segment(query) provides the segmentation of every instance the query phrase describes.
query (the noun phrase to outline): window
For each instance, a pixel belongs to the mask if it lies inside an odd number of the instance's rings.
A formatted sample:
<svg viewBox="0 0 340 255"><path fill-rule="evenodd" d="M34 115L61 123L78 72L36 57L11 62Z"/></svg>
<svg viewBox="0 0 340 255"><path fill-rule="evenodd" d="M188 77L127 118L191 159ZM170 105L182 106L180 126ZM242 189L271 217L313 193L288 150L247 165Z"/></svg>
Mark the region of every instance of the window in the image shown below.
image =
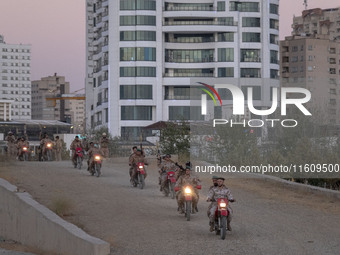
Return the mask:
<svg viewBox="0 0 340 255"><path fill-rule="evenodd" d="M309 71L313 71L313 66L308 66L307 69Z"/></svg>
<svg viewBox="0 0 340 255"><path fill-rule="evenodd" d="M233 42L234 40L234 33L232 32L226 32L224 33L218 33L218 42Z"/></svg>
<svg viewBox="0 0 340 255"><path fill-rule="evenodd" d="M278 52L273 50L270 50L270 63L277 64L278 64Z"/></svg>
<svg viewBox="0 0 340 255"><path fill-rule="evenodd" d="M201 107L199 106L169 106L169 120L183 120L181 119L188 120L202 120L205 118L203 117L205 116L201 115Z"/></svg>
<svg viewBox="0 0 340 255"><path fill-rule="evenodd" d="M230 11L248 12L259 12L259 3L255 2L243 2L231 1L230 4Z"/></svg>
<svg viewBox="0 0 340 255"><path fill-rule="evenodd" d="M225 11L225 1L218 1L217 4L217 11Z"/></svg>
<svg viewBox="0 0 340 255"><path fill-rule="evenodd" d="M156 77L156 67L120 67L120 77Z"/></svg>
<svg viewBox="0 0 340 255"><path fill-rule="evenodd" d="M271 29L275 29L278 30L279 28L279 21L275 19L270 19L270 27Z"/></svg>
<svg viewBox="0 0 340 255"><path fill-rule="evenodd" d="M257 68L241 68L241 77L246 78L261 78L261 69Z"/></svg>
<svg viewBox="0 0 340 255"><path fill-rule="evenodd" d="M121 31L120 34L120 41L156 41L156 32L154 31Z"/></svg>
<svg viewBox="0 0 340 255"><path fill-rule="evenodd" d="M120 85L120 99L152 99L152 85Z"/></svg>
<svg viewBox="0 0 340 255"><path fill-rule="evenodd" d="M241 49L241 53L240 58L241 58L241 62L261 62L260 54L260 50L258 49Z"/></svg>
<svg viewBox="0 0 340 255"><path fill-rule="evenodd" d="M242 20L242 27L259 27L261 26L260 22L260 18L250 17L243 17Z"/></svg>
<svg viewBox="0 0 340 255"><path fill-rule="evenodd" d="M232 67L228 67L224 68L218 68L218 77L234 77L234 68Z"/></svg>
<svg viewBox="0 0 340 255"><path fill-rule="evenodd" d="M152 106L121 106L121 120L152 120Z"/></svg>
<svg viewBox="0 0 340 255"><path fill-rule="evenodd" d="M146 137L152 136L152 130L146 129L143 128L145 127L123 127L122 125L121 130L121 140L138 141L139 143L140 139L142 133L142 138L144 142L146 139Z"/></svg>
<svg viewBox="0 0 340 255"><path fill-rule="evenodd" d="M213 55L214 57L214 51L213 49L193 50L170 50L166 49L165 52L165 60L166 62L187 63L196 63L209 62L213 62L214 60Z"/></svg>
<svg viewBox="0 0 340 255"><path fill-rule="evenodd" d="M279 14L279 6L275 4L270 4L270 13L273 14Z"/></svg>
<svg viewBox="0 0 340 255"><path fill-rule="evenodd" d="M232 48L219 48L218 51L218 62L233 62L234 60L234 49Z"/></svg>
<svg viewBox="0 0 340 255"><path fill-rule="evenodd" d="M308 45L308 50L311 50L309 51L313 50L313 45Z"/></svg>
<svg viewBox="0 0 340 255"><path fill-rule="evenodd" d="M120 48L120 61L155 61L156 59L156 48L149 48L139 47L137 48Z"/></svg>
<svg viewBox="0 0 340 255"><path fill-rule="evenodd" d="M120 10L156 10L156 1L154 0L120 0Z"/></svg>
<svg viewBox="0 0 340 255"><path fill-rule="evenodd" d="M242 35L242 42L261 42L261 34L259 33L253 33L247 32L243 32Z"/></svg>
<svg viewBox="0 0 340 255"><path fill-rule="evenodd" d="M313 61L313 56L309 55L308 57L308 61Z"/></svg>
<svg viewBox="0 0 340 255"><path fill-rule="evenodd" d="M120 25L123 26L127 26L144 25L148 25L155 26L156 24L156 17L154 16L140 15L136 15L138 16L120 16Z"/></svg>
<svg viewBox="0 0 340 255"><path fill-rule="evenodd" d="M270 69L270 78L273 79L278 79L279 78L278 74L278 70L274 69Z"/></svg>

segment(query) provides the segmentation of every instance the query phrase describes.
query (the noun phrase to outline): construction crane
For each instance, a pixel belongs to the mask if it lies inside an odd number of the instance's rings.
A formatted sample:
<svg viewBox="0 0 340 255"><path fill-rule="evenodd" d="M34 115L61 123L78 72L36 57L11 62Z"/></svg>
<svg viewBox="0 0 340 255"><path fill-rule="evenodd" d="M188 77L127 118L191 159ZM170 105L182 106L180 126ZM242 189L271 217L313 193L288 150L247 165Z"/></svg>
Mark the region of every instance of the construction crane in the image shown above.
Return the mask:
<svg viewBox="0 0 340 255"><path fill-rule="evenodd" d="M308 0L304 0L303 6L304 5L305 6L305 10L307 10L308 6Z"/></svg>
<svg viewBox="0 0 340 255"><path fill-rule="evenodd" d="M47 102L48 101L52 101L53 103L53 107L57 106L56 105L56 101L59 100L85 100L85 96L83 96L80 94L74 94L77 92L86 89L84 88L77 90L73 92L70 94L62 94L59 96L50 97L46 97Z"/></svg>

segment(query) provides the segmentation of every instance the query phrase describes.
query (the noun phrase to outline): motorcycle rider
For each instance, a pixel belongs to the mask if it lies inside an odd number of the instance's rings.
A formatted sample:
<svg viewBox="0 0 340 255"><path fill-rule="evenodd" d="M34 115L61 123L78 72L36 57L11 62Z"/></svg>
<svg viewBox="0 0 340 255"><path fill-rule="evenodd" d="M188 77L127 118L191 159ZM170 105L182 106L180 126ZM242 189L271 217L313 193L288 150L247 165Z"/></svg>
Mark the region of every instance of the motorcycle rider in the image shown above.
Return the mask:
<svg viewBox="0 0 340 255"><path fill-rule="evenodd" d="M134 166L130 165L130 161L132 157L136 154L137 148L137 146L133 146L132 148L132 152L129 157L129 162L128 160L129 164L130 168L129 166L129 171L130 179L133 171L133 167Z"/></svg>
<svg viewBox="0 0 340 255"><path fill-rule="evenodd" d="M215 212L216 210L218 205L217 204L217 199L220 198L225 198L229 200L230 202L234 202L236 201L233 197L230 191L224 184L224 182L225 178L221 177L218 177L217 182L218 185L213 187L209 190L207 202L212 202L212 206L211 206L209 218L210 220L209 224L210 226L210 232L214 232ZM230 207L230 203L228 203L227 210L228 210L227 223L227 230L232 231L231 225L230 225L232 217L232 208Z"/></svg>
<svg viewBox="0 0 340 255"><path fill-rule="evenodd" d="M15 143L16 141L16 139L13 133L14 132L9 131L7 136L5 137L5 141L7 141L7 150L8 156L12 156L15 157L17 152Z"/></svg>
<svg viewBox="0 0 340 255"><path fill-rule="evenodd" d="M75 167L77 166L76 159L76 150L77 148L81 148L83 151L83 146L79 138L79 136L75 136L75 138L71 144L70 147L71 152L72 150L72 159L71 159L74 166Z"/></svg>
<svg viewBox="0 0 340 255"><path fill-rule="evenodd" d="M184 175L180 176L176 183L176 187L180 189L179 190L176 195L176 197L178 205L178 209L180 213L184 213L184 207L185 197L182 191L182 188L187 185L188 185L192 186L193 190L192 191L192 213L198 212L197 207L199 196L196 186L200 184L200 180L196 177L191 174L191 168L188 164Z"/></svg>
<svg viewBox="0 0 340 255"><path fill-rule="evenodd" d="M17 148L18 154L17 152L18 159L21 156L22 152L22 150L24 146L28 148L26 149L29 149L29 145L28 140L27 142L24 136L23 137L22 136L17 144ZM29 153L29 150L28 151Z"/></svg>
<svg viewBox="0 0 340 255"><path fill-rule="evenodd" d="M98 147L98 146L93 143L95 142L90 142L88 151L87 152L88 156L88 160L87 161L88 167L87 171L91 171L91 168L94 160L94 156L95 154L99 154L102 155L101 152L101 151Z"/></svg>
<svg viewBox="0 0 340 255"><path fill-rule="evenodd" d="M100 139L100 147L102 154L105 157L103 158L108 158L109 156L109 142L110 142L108 138L107 139L107 135L104 131L104 133L102 133L102 137Z"/></svg>
<svg viewBox="0 0 340 255"><path fill-rule="evenodd" d="M131 177L130 182L133 182L137 173L137 163L140 162L145 164L143 165L148 165L148 163L143 154L141 149L137 149L134 155L132 155L130 159L129 164L133 169L132 168L132 173ZM146 169L144 169L145 173L144 178L146 178L147 174Z"/></svg>
<svg viewBox="0 0 340 255"><path fill-rule="evenodd" d="M218 185L217 181L218 177L217 176L213 176L212 179L213 185L209 187L208 193L212 188L219 186ZM213 203L210 203L209 207L208 207L207 212L208 218L210 215L210 210L212 206Z"/></svg>
<svg viewBox="0 0 340 255"><path fill-rule="evenodd" d="M160 183L160 191L163 191L167 182L167 173L170 171L174 171L176 170L176 166L171 159L171 155L170 154L166 154L163 158L163 160L159 167L160 167L159 171L160 175L159 180L160 180L159 185Z"/></svg>
<svg viewBox="0 0 340 255"><path fill-rule="evenodd" d="M46 156L47 152L47 145L48 143L52 143L52 141L49 137L48 134L45 134L44 138L40 141L40 145L42 149L42 155L43 157Z"/></svg>

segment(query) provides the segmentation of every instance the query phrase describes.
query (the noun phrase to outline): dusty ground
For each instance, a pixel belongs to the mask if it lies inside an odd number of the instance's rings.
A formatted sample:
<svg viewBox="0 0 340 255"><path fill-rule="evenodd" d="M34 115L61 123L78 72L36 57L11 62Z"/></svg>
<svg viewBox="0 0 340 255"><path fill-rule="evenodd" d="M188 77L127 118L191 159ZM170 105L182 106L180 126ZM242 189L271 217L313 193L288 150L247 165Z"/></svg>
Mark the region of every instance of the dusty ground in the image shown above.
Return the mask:
<svg viewBox="0 0 340 255"><path fill-rule="evenodd" d="M205 201L208 188L211 184L210 176L202 175L203 182L198 214L192 216L191 222L187 222L182 215L178 215L176 201L166 197L159 191L157 171L154 160L149 168L145 190L140 190L129 185L127 158L117 158L104 163L102 176L98 178L89 176L88 171L74 169L69 162L15 162L0 167L0 177L8 180L20 189L28 192L40 203L52 209L56 200L66 201L72 206L65 219L79 226L88 233L111 243L111 254L267 254L338 254L340 249L340 201L323 196L289 190L289 186L273 183L259 178L241 178L230 175L226 182L237 201L233 204L234 218L232 223L233 231L227 233L226 240L222 241L213 233L209 233L206 212L208 205Z"/></svg>

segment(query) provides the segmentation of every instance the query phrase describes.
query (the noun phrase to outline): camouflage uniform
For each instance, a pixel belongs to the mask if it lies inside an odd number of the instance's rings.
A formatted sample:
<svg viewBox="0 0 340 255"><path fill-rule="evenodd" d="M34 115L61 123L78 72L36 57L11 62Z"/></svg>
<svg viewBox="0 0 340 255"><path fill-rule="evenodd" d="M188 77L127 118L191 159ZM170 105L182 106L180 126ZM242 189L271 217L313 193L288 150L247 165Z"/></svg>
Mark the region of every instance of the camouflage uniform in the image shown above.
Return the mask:
<svg viewBox="0 0 340 255"><path fill-rule="evenodd" d="M185 175L180 176L176 183L176 187L179 187L179 191L177 192L176 197L178 205L178 207L183 213L185 198L184 194L182 194L182 189L185 185L189 185L192 186L193 190L192 197L192 209L193 214L195 212L195 208L197 208L198 199L199 199L198 191L196 188L196 187L200 182L200 180L196 177L189 175L185 174Z"/></svg>
<svg viewBox="0 0 340 255"><path fill-rule="evenodd" d="M46 147L48 143L52 143L52 140L51 139L47 137L47 138L42 139L40 143L40 144L42 148L42 154L45 155L46 155Z"/></svg>
<svg viewBox="0 0 340 255"><path fill-rule="evenodd" d="M15 157L17 153L16 144L15 145L16 140L14 135L13 134L9 134L5 137L5 141L7 141L7 152L9 156L11 156Z"/></svg>
<svg viewBox="0 0 340 255"><path fill-rule="evenodd" d="M140 162L144 163L145 165L148 164L146 158L145 160L145 156L141 155L133 154L135 155L132 155L130 159L129 164L130 165L133 167L132 176L131 174L131 179L132 181L135 177L137 173L137 163ZM147 174L146 169L144 169L145 173L144 178L146 178Z"/></svg>
<svg viewBox="0 0 340 255"><path fill-rule="evenodd" d="M60 139L56 139L55 144L55 149L56 161L61 161L62 159L61 155L62 151L62 141Z"/></svg>
<svg viewBox="0 0 340 255"><path fill-rule="evenodd" d="M100 147L102 154L105 158L108 158L109 156L109 139L105 136L106 137L101 137L100 142Z"/></svg>
<svg viewBox="0 0 340 255"><path fill-rule="evenodd" d="M88 164L88 171L93 171L91 170L94 159L94 155L97 154L103 155L101 154L101 150L99 148L93 147L89 147L91 148L87 151L88 155L88 159L89 158L87 162Z"/></svg>
<svg viewBox="0 0 340 255"><path fill-rule="evenodd" d="M210 220L210 224L213 224L215 220L215 212L217 208L217 199L220 198L225 198L229 200L233 200L233 197L229 189L224 185L220 187L212 187L212 189L210 189L208 195L208 199L211 199L212 201L209 218ZM228 212L227 221L228 225L230 224L232 217L232 208L230 207L230 203L228 203L227 209L229 213Z"/></svg>
<svg viewBox="0 0 340 255"><path fill-rule="evenodd" d="M133 165L130 165L130 162L133 156L136 155L134 151L131 155L130 153L129 160L129 164L130 166L129 171L129 175L131 179L132 173L134 168Z"/></svg>
<svg viewBox="0 0 340 255"><path fill-rule="evenodd" d="M20 157L22 152L22 149L24 146L28 148L29 149L29 144L25 139L24 141L20 140L17 144L17 156ZM27 151L29 152L29 150Z"/></svg>
<svg viewBox="0 0 340 255"><path fill-rule="evenodd" d="M76 153L74 152L76 152L76 148L82 148L83 150L83 146L80 140L76 140L77 139L73 140L73 141L70 146L70 148L72 151L72 161L74 165L76 164L75 157Z"/></svg>
<svg viewBox="0 0 340 255"><path fill-rule="evenodd" d="M159 173L160 171L160 183L161 187L160 190L162 191L167 183L167 173L170 171L174 171L176 170L176 166L175 165L172 161L168 160L163 160L159 167L160 167Z"/></svg>

